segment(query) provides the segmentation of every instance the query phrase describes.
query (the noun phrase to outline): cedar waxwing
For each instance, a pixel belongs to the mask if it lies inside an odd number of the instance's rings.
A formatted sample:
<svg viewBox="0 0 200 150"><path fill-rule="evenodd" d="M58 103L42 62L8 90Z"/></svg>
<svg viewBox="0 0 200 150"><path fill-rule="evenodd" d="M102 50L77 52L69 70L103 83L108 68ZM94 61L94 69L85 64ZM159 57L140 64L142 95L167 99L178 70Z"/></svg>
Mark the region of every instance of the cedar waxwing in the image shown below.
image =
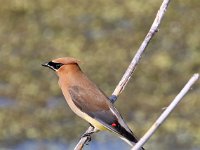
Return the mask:
<svg viewBox="0 0 200 150"><path fill-rule="evenodd" d="M132 146L138 141L132 132L122 118L120 114L110 101L108 97L90 80L88 78L81 70L78 64L80 61L74 58L66 57L64 58L59 58L51 61L42 65L50 68L56 72L59 78L58 82L64 96L70 108L80 117L87 121L98 130L108 130L118 134L125 141Z"/></svg>

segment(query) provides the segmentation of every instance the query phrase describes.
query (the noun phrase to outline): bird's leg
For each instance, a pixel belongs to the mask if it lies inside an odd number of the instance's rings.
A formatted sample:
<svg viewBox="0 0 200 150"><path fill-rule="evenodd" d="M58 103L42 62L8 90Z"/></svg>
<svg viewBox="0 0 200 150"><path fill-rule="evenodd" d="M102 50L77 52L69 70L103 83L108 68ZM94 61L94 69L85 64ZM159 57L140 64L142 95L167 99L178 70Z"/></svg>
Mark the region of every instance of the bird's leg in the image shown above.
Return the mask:
<svg viewBox="0 0 200 150"><path fill-rule="evenodd" d="M98 131L99 130L90 124L91 128L92 126L92 131L87 132L89 131L87 131L80 137L88 137L92 135L94 133Z"/></svg>
<svg viewBox="0 0 200 150"><path fill-rule="evenodd" d="M86 137L88 138L86 145L88 145L91 140L91 135L96 132L98 131L98 129L94 127L94 126L90 124L90 127L92 127L92 130L90 131L86 131L81 137L81 138Z"/></svg>

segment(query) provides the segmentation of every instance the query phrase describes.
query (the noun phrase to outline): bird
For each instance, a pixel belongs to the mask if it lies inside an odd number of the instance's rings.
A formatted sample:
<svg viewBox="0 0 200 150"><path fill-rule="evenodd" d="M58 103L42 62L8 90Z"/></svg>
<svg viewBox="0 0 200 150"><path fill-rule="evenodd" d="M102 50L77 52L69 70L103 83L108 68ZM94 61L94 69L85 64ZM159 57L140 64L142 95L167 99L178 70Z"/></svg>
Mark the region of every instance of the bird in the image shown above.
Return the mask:
<svg viewBox="0 0 200 150"><path fill-rule="evenodd" d="M41 65L47 67L55 71L59 78L58 83L65 98L69 106L74 113L85 120L89 122L89 124L95 128L95 131L99 131L108 130L112 132L117 134L120 138L127 142L129 145L134 146L138 141L136 137L128 126L123 119L121 115L113 104L103 91L93 82L91 81L81 69L79 65L80 64L80 60L70 57L65 57L61 58L58 58ZM91 135L87 133L87 137ZM143 146L140 150L144 150Z"/></svg>

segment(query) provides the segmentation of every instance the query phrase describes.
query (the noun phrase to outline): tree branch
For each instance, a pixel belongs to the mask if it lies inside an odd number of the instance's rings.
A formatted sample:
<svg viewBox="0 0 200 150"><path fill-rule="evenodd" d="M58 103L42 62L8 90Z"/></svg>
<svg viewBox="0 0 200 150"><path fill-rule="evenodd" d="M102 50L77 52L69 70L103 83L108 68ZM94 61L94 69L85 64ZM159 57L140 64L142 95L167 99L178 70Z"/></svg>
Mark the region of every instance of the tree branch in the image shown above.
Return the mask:
<svg viewBox="0 0 200 150"><path fill-rule="evenodd" d="M118 96L124 89L126 85L131 77L138 64L141 57L149 43L152 38L157 31L165 12L166 12L167 7L169 4L170 0L163 0L163 2L160 8L157 13L156 18L155 18L153 23L150 29L141 45L138 50L131 62L122 78L113 93L113 95L114 95Z"/></svg>
<svg viewBox="0 0 200 150"><path fill-rule="evenodd" d="M172 111L182 99L187 93L195 82L198 80L199 76L199 74L194 74L187 83L184 87L175 98L167 108L160 116L156 121L146 133L136 144L132 149L133 150L139 150L149 139L155 132L159 127L166 119Z"/></svg>
<svg viewBox="0 0 200 150"><path fill-rule="evenodd" d="M114 102L118 99L117 98L122 92L127 84L140 60L144 52L150 41L155 34L158 30L158 28L165 13L168 5L170 1L171 0L163 0L163 2L160 8L157 13L156 18L155 18L153 23L150 29L141 45L135 55L127 69L119 83L116 87L111 97L111 102L115 103ZM80 139L80 140L74 149L75 150L80 150L83 148L84 144L88 142L89 140L89 138L88 137L84 137ZM86 132L92 131L91 127L89 127Z"/></svg>

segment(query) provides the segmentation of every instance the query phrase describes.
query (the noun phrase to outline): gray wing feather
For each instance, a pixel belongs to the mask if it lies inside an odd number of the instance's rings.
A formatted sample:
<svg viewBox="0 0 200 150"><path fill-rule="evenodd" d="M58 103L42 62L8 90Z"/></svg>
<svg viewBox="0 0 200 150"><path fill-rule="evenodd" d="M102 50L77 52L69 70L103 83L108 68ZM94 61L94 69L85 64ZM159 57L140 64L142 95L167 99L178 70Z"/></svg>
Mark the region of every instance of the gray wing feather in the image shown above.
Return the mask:
<svg viewBox="0 0 200 150"><path fill-rule="evenodd" d="M94 118L104 125L108 129L113 131L120 135L122 135L130 140L134 142L137 142L137 140L130 129L129 128L125 123L122 118L120 114L117 110L105 95L104 93L98 90L84 88L77 86L73 86L69 88L69 92L73 101L76 106L91 117ZM112 126L112 125L114 123L118 126Z"/></svg>

